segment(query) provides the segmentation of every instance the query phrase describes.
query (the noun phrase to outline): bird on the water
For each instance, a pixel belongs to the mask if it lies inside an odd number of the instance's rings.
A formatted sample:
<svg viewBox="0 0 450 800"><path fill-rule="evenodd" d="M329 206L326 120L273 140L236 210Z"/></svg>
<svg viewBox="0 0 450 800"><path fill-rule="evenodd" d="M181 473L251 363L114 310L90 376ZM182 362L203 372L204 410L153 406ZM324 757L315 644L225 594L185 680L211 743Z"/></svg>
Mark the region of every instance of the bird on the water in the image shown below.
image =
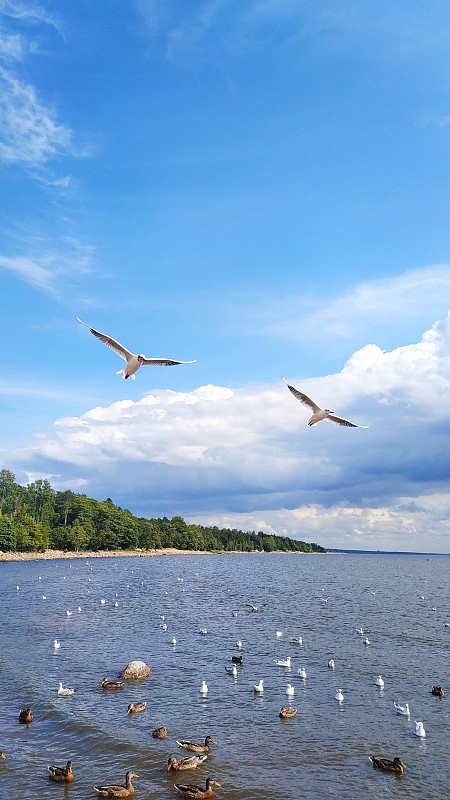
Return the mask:
<svg viewBox="0 0 450 800"><path fill-rule="evenodd" d="M443 698L444 696L444 691L441 686L433 685L431 691L431 693L435 696L437 696Z"/></svg>
<svg viewBox="0 0 450 800"><path fill-rule="evenodd" d="M127 714L131 715L137 713L142 712L146 710L147 703L145 702L140 702L138 703L130 703L128 706L127 710Z"/></svg>
<svg viewBox="0 0 450 800"><path fill-rule="evenodd" d="M152 737L158 739L162 739L167 737L167 730L165 726L160 726L152 731Z"/></svg>
<svg viewBox="0 0 450 800"><path fill-rule="evenodd" d="M184 749L194 752L201 753L208 753L210 750L210 744L217 744L217 742L209 735L205 737L204 745L202 745L190 740L177 740L177 744Z"/></svg>
<svg viewBox="0 0 450 800"><path fill-rule="evenodd" d="M122 681L118 680L117 681L113 680L109 680L105 677L104 677L101 682L101 687L104 689L118 689L122 688Z"/></svg>
<svg viewBox="0 0 450 800"><path fill-rule="evenodd" d="M384 687L384 681L381 675L378 675L375 682L377 687L382 688Z"/></svg>
<svg viewBox="0 0 450 800"><path fill-rule="evenodd" d="M426 737L426 733L424 727L423 722L414 720L415 725L414 734L420 738L424 738Z"/></svg>
<svg viewBox="0 0 450 800"><path fill-rule="evenodd" d="M370 761L372 762L373 766L379 769L386 771L394 772L400 774L402 774L406 768L406 767L398 756L393 759L390 759L382 757L380 758L373 756L369 756Z"/></svg>
<svg viewBox="0 0 450 800"><path fill-rule="evenodd" d="M409 717L410 713L409 704L407 703L403 706L394 701L394 707L398 715L401 715Z"/></svg>
<svg viewBox="0 0 450 800"><path fill-rule="evenodd" d="M134 381L136 372L142 365L155 366L169 366L182 364L195 363L195 361L182 361L165 358L148 358L142 354L134 354L129 351L121 344L111 337L91 327L76 316L78 321L90 330L93 335L123 359L126 363L126 367L116 372L116 374L122 374L124 379L131 377Z"/></svg>
<svg viewBox="0 0 450 800"><path fill-rule="evenodd" d="M263 679L260 679L259 683L255 685L254 686L254 692L257 694L261 694L264 692L263 683Z"/></svg>
<svg viewBox="0 0 450 800"><path fill-rule="evenodd" d="M175 784L175 788L179 794L183 796L200 800L206 800L214 795L213 794L212 786L219 787L221 784L209 777L207 777L205 789L197 785L193 785Z"/></svg>
<svg viewBox="0 0 450 800"><path fill-rule="evenodd" d="M57 692L59 697L70 697L74 695L74 689L72 688L64 688L62 682L59 682L59 687Z"/></svg>
<svg viewBox="0 0 450 800"><path fill-rule="evenodd" d="M57 782L64 782L68 783L73 781L74 777L73 774L71 761L67 761L66 767L61 767L53 765L52 766L48 766L49 776L51 779Z"/></svg>
<svg viewBox="0 0 450 800"><path fill-rule="evenodd" d="M93 786L99 795L108 798L128 798L134 796L134 788L131 782L131 778L138 778L139 776L132 771L127 771L125 778L125 785L115 785Z"/></svg>
<svg viewBox="0 0 450 800"><path fill-rule="evenodd" d="M167 771L173 770L178 771L193 769L201 765L207 758L207 754L198 754L200 755L189 756L179 760L174 757L169 757L167 765Z"/></svg>
<svg viewBox="0 0 450 800"><path fill-rule="evenodd" d="M304 405L310 408L313 412L312 416L308 419L308 426L312 426L325 419L341 426L352 427L359 427L366 428L369 426L364 426L358 425L335 415L334 412L328 409L322 409L310 398L285 381L288 388L294 396Z"/></svg>
<svg viewBox="0 0 450 800"><path fill-rule="evenodd" d="M32 722L33 718L30 708L26 708L20 710L18 719L19 723L28 725Z"/></svg>
<svg viewBox="0 0 450 800"><path fill-rule="evenodd" d="M279 717L283 719L295 717L297 713L297 709L293 707L287 707L283 706L280 711L279 713Z"/></svg>

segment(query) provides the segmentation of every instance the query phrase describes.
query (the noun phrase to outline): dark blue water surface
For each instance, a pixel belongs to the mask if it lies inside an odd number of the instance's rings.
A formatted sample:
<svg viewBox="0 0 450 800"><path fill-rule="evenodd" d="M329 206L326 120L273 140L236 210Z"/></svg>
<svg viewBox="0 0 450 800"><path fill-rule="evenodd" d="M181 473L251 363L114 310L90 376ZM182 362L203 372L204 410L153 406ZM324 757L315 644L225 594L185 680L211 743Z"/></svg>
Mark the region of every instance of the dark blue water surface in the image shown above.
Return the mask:
<svg viewBox="0 0 450 800"><path fill-rule="evenodd" d="M1 617L0 626L0 747L8 757L0 762L0 796L6 800L95 797L94 784L123 783L127 768L137 772L135 799L154 800L176 796L174 782L203 784L209 774L221 783L214 797L241 800L317 800L377 798L450 799L450 647L449 556L245 554L62 560L0 564ZM202 740L208 733L217 741L202 769L175 774L165 772L169 755L189 755L177 747L176 739ZM101 691L101 678L114 679L131 659L143 659L155 672L145 681L127 683L121 691ZM408 768L401 777L373 770L368 756L372 755L400 756ZM46 765L72 760L75 782L67 787L49 781ZM294 719L280 720L280 706L290 704L285 693L288 682L296 688L291 702L299 711ZM237 653L236 640L242 640L244 662L234 679L224 669ZM30 706L35 719L29 727L17 724L19 708ZM396 716L392 701L410 704L411 719ZM146 712L127 716L128 703L146 700ZM58 681L76 690L71 699L57 697ZM166 725L168 738L159 742L151 737L153 727ZM414 719L424 721L426 739L414 736ZM433 682L446 688L444 700L431 695ZM252 686L263 678L265 694L255 697ZM291 670L276 666L276 659L292 658ZM355 630L361 626L371 643L366 647ZM210 689L204 698L198 689L204 679ZM386 683L381 691L374 683L379 673ZM333 697L340 687L345 701L340 705ZM303 646L291 644L289 639L302 636ZM297 676L300 666L307 670L306 681ZM334 672L326 666L331 656L336 661ZM52 648L55 637L62 643L58 652ZM247 602L259 607L254 613Z"/></svg>

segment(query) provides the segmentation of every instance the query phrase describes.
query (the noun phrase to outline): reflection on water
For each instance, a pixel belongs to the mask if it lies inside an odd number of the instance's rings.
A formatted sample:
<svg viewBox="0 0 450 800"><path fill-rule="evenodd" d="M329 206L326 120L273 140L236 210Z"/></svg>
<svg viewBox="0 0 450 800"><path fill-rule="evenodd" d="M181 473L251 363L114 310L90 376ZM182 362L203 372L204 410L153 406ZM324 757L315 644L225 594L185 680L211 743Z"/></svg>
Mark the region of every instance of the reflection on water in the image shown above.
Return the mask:
<svg viewBox="0 0 450 800"><path fill-rule="evenodd" d="M241 800L300 800L354 800L362 798L450 798L448 771L450 732L448 705L450 696L449 647L448 557L339 555L245 554L154 558L101 559L0 564L2 607L0 630L1 701L0 747L8 757L0 762L1 796L9 799L66 797L72 800L94 796L93 784L123 782L127 768L138 772L135 797L150 800L175 796L174 782L203 783L209 774L221 783L214 797ZM217 741L201 769L182 773L166 773L167 757L188 755L177 747L176 739L203 740L208 733ZM136 658L146 661L155 673L145 681L128 683L120 690L101 691L101 678L115 679L128 662ZM408 770L400 777L373 770L368 755L400 756ZM76 780L68 787L58 787L47 778L47 764L63 764L71 759ZM30 705L35 719L28 728L17 723L19 709ZM234 678L224 669L240 651L244 658ZM410 704L411 718L396 716L393 701ZM147 711L127 716L128 703L147 701ZM297 707L297 717L283 720L278 715L283 704ZM73 698L57 697L58 682L76 689ZM424 721L426 739L414 737L414 718ZM165 740L152 739L151 731L162 724L169 730ZM448 689L444 700L431 695L433 682ZM365 646L356 629L362 627L372 644ZM263 678L264 694L255 694L253 687ZM290 656L291 669L275 664ZM286 697L287 683L294 685L294 697ZM199 693L203 679L209 687L206 696ZM343 703L334 700L338 688L344 693ZM375 685L377 675L383 675L384 688ZM297 673L302 666L308 675L303 681ZM302 637L301 647L289 640ZM53 639L62 643L55 652ZM336 669L327 667L333 657Z"/></svg>

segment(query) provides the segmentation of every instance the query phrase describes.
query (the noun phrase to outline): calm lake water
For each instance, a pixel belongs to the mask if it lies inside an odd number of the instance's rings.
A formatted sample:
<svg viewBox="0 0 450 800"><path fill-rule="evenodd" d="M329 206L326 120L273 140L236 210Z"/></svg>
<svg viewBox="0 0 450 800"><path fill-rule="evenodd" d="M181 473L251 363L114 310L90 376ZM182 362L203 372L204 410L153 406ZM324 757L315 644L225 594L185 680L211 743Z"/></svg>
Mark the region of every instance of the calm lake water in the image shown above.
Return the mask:
<svg viewBox="0 0 450 800"><path fill-rule="evenodd" d="M382 798L450 799L450 628L449 575L450 557L337 555L248 554L149 558L92 559L0 564L1 617L0 630L1 707L0 716L0 747L8 757L0 762L0 796L6 800L95 798L94 784L123 783L127 768L137 772L135 799L156 800L175 797L174 782L203 784L209 774L221 783L214 797L241 800L314 800ZM169 755L187 756L175 743L178 738L201 740L209 733L217 742L202 769L168 774L165 769ZM129 660L142 658L155 672L148 680L126 684L122 690L103 692L100 686L101 677L116 678ZM400 756L408 768L403 776L382 773L372 768L368 755ZM48 780L47 764L63 764L72 759L75 781L69 787ZM289 703L285 693L288 682L296 688L292 703L299 711L294 719L279 720L280 707ZM244 662L234 679L224 671L237 651L236 640L242 640ZM28 728L17 723L19 709L30 705L35 719ZM393 700L411 705L411 720L394 714ZM128 717L127 703L146 700L146 712ZM73 699L57 698L58 681L76 690ZM159 742L151 737L153 727L166 725L168 738ZM428 737L420 739L414 735L414 718L423 722ZM444 700L431 695L433 682L447 689ZM252 686L263 678L265 694L255 697ZM292 656L291 670L276 666L276 660ZM361 626L372 644L365 647L355 629ZM203 679L210 687L205 698L198 692ZM333 698L339 687L345 696L342 705ZM384 690L375 686L376 675L384 676ZM291 645L290 638L302 636L303 646ZM300 666L308 671L305 682L297 676ZM326 666L330 656L336 661L334 673ZM52 648L55 637L62 643L58 652ZM245 603L259 606L253 613Z"/></svg>

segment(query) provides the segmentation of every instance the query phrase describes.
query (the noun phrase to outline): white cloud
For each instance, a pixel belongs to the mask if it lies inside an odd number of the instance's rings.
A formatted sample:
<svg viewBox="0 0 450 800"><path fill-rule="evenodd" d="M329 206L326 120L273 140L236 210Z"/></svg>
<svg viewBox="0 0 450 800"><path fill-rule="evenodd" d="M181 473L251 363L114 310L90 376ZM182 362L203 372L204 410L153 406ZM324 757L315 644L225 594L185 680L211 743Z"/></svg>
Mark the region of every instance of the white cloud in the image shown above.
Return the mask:
<svg viewBox="0 0 450 800"><path fill-rule="evenodd" d="M449 550L447 519L450 513L448 451L450 443L450 322L448 318L425 333L420 342L386 352L370 344L353 354L340 373L302 382L300 387L319 402L362 424L370 424L370 430L344 429L323 423L310 430L305 423L309 413L281 384L248 386L238 390L215 386L203 386L191 392L157 391L136 401L127 398L109 406L92 409L81 416L58 419L52 429L36 435L34 446L8 456L11 467L60 475L61 485L83 480L87 492L100 497L111 496L118 502L143 515L181 513L191 519L277 531L333 546Z"/></svg>
<svg viewBox="0 0 450 800"><path fill-rule="evenodd" d="M415 269L397 276L365 282L332 299L311 295L307 298L292 295L277 300L265 317L262 326L258 328L255 320L251 319L251 329L257 334L266 333L290 340L296 340L306 337L321 342L336 339L348 340L367 332L369 324L371 330L381 329L388 324L389 328L403 326L408 321L430 316L439 304L445 307L450 291L450 265L444 264Z"/></svg>

